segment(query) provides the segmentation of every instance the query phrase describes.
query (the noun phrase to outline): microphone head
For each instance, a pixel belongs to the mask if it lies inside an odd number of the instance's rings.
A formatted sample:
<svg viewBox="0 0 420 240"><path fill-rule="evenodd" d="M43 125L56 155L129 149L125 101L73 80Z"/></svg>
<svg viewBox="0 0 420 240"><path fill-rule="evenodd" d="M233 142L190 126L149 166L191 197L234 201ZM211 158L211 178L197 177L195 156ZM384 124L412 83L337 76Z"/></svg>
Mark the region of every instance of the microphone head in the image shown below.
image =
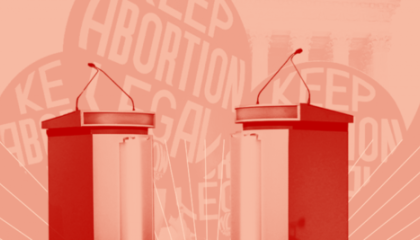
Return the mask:
<svg viewBox="0 0 420 240"><path fill-rule="evenodd" d="M298 54L302 53L303 50L301 48L297 49L294 53L294 54Z"/></svg>
<svg viewBox="0 0 420 240"><path fill-rule="evenodd" d="M88 66L93 68L97 68L96 67L93 63L88 63Z"/></svg>

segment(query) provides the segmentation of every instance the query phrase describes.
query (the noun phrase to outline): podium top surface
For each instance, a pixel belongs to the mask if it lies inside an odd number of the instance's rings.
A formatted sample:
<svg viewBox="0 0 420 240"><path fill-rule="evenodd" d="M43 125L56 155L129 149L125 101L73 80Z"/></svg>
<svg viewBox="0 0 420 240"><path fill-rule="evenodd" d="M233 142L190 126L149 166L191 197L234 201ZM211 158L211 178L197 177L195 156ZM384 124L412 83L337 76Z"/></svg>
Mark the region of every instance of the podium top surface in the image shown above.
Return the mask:
<svg viewBox="0 0 420 240"><path fill-rule="evenodd" d="M154 128L155 124L155 120L154 113L136 112L88 112L77 110L70 113L47 120L42 122L42 128L45 129L71 128L78 127L133 127L150 128Z"/></svg>
<svg viewBox="0 0 420 240"><path fill-rule="evenodd" d="M236 123L248 123L257 122L261 123L266 122L297 122L299 121L310 122L353 123L353 116L343 113L307 104L300 104L298 105L253 105L236 108Z"/></svg>

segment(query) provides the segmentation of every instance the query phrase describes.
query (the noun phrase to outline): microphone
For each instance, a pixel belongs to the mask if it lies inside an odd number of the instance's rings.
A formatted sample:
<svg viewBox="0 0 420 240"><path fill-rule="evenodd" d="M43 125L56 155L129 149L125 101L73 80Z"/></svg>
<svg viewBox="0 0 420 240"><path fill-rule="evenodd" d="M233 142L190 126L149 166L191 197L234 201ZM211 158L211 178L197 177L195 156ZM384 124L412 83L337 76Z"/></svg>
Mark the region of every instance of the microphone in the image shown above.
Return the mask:
<svg viewBox="0 0 420 240"><path fill-rule="evenodd" d="M294 55L298 54L302 52L302 49L298 49L294 52L296 53L292 56L291 57L291 61L300 78L304 84L305 88L306 87L308 94L307 104L310 105L310 101L311 97L310 91L306 83L302 77L299 71L295 65L293 61L293 59Z"/></svg>
<svg viewBox="0 0 420 240"><path fill-rule="evenodd" d="M288 60L293 58L296 54L298 54L302 53L303 50L300 48L298 49L288 57L281 67L279 68L271 78L264 86L260 91L257 97L256 105L257 104L258 106L259 102L259 98L262 92L278 73L285 65L288 61ZM304 81L305 85L306 87L306 84ZM292 62L293 64L293 61ZM300 74L299 75L300 77ZM308 90L309 92L309 89Z"/></svg>
<svg viewBox="0 0 420 240"><path fill-rule="evenodd" d="M133 99L109 76L106 72L99 68L93 63L88 63L88 66L97 70L96 72L85 87L84 88L77 98L76 101L76 111L78 111L78 102L80 97L87 88L98 73L100 71L106 75L123 93L131 100L133 108L132 109L134 112L135 110L135 105Z"/></svg>
<svg viewBox="0 0 420 240"><path fill-rule="evenodd" d="M294 52L294 55L302 53L304 51L300 48L298 49Z"/></svg>

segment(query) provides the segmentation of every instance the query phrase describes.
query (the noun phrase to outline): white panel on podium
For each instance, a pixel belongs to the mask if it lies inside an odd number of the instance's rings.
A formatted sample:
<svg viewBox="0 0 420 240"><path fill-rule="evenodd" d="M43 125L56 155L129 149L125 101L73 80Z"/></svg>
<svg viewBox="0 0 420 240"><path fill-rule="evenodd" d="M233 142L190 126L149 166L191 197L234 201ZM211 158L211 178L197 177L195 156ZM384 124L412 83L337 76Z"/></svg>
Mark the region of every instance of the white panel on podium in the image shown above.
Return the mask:
<svg viewBox="0 0 420 240"><path fill-rule="evenodd" d="M121 166L120 164L121 182L120 196L121 204L121 240L132 239L141 239L142 226L141 223L142 210L141 208L142 204L141 193L141 180L140 147L139 139L135 137L126 137L121 144L120 142ZM129 214L130 210L133 214Z"/></svg>
<svg viewBox="0 0 420 240"><path fill-rule="evenodd" d="M141 164L141 159L151 159L151 136L145 136L126 137L120 145L121 162L120 166L121 182L120 196L121 202L121 240L142 239L142 235L144 231L148 231L148 229L144 229L144 221L147 221L147 217L145 220L145 207L153 207L151 206L147 206L147 202L144 202L144 197L143 192L145 183L142 178L143 173L147 170L143 164Z"/></svg>
<svg viewBox="0 0 420 240"><path fill-rule="evenodd" d="M120 199L118 194L120 187L120 165L119 161L120 155L119 145L127 135L117 134L93 134L93 186L94 230L94 240L111 240L120 239Z"/></svg>
<svg viewBox="0 0 420 240"><path fill-rule="evenodd" d="M261 235L261 230L260 226L261 218L260 204L261 180L260 142L258 140L256 135L246 136L240 133L233 136L232 151L238 152L241 157L239 162L234 163L239 179L236 179L239 186L236 186L239 191L234 193L240 200L239 210L240 216L234 216L235 222L241 226L238 233L241 240L250 240L259 239ZM236 204L232 201L232 205Z"/></svg>
<svg viewBox="0 0 420 240"><path fill-rule="evenodd" d="M149 217L145 216L145 207L149 207L147 202L143 202L144 198L149 198L151 193L146 192L152 190L151 186L145 186L143 180L145 173L150 172L149 177L153 176L149 169L144 169L147 165L142 164L142 159L151 159L152 151L152 136L144 135L110 134L95 134L93 137L93 179L94 221L94 240L112 240L119 239L123 240L134 239L142 239L144 232L149 232L151 229L142 229L151 223L143 222Z"/></svg>
<svg viewBox="0 0 420 240"><path fill-rule="evenodd" d="M274 130L250 130L232 135L232 167L235 167L232 178L232 191L239 190L238 192L232 192L238 196L233 199L232 206L239 206L236 212L240 215L233 215L232 230L232 239L251 240L270 240L274 239L287 240L289 235L288 232L289 227L288 220L288 186L289 182L288 165L288 147L289 129L278 129Z"/></svg>

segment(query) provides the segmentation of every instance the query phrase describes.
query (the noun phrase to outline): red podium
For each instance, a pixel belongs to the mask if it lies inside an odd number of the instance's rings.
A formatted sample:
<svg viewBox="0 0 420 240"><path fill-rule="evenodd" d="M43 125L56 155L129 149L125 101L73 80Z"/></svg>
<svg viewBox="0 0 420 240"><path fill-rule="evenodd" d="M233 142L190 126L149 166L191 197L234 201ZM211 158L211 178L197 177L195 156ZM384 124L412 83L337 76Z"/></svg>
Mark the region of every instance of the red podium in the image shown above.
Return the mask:
<svg viewBox="0 0 420 240"><path fill-rule="evenodd" d="M279 240L294 239L313 240L317 239L330 240L337 240L348 239L348 123L353 122L353 116L306 104L297 105L259 105L236 108L236 123L243 124L243 131L232 135L232 240Z"/></svg>
<svg viewBox="0 0 420 240"><path fill-rule="evenodd" d="M154 127L154 114L137 112L86 112L77 110L71 113L42 122L42 128L47 129L49 162L48 161L49 177L49 240L72 240L76 239L91 240L105 240L154 239L153 228L153 179L152 136L148 136L148 128Z"/></svg>

